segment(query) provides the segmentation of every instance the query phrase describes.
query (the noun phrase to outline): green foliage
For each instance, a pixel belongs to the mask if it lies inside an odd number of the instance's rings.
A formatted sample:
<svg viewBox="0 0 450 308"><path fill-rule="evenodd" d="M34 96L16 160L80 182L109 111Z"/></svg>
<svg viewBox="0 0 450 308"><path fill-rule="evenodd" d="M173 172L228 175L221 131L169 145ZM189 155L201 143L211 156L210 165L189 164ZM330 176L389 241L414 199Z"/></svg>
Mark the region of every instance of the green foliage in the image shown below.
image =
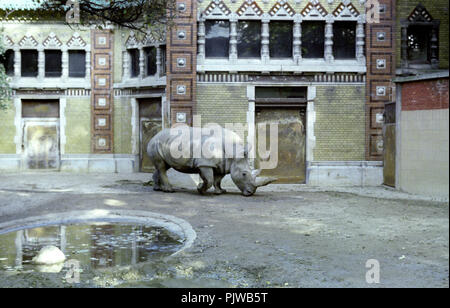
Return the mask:
<svg viewBox="0 0 450 308"><path fill-rule="evenodd" d="M113 24L117 26L145 32L149 29L159 28L162 25L170 25L172 20L175 16L176 0L76 0L77 4L79 16L78 24L71 24L71 26L95 26L99 28L104 28L109 24ZM39 4L39 8L31 12L39 19L48 19L48 15L65 20L68 12L73 15L75 8L67 6L67 0L31 0Z"/></svg>
<svg viewBox="0 0 450 308"><path fill-rule="evenodd" d="M11 89L8 82L8 77L6 74L4 66L0 61L0 109L6 109L7 105L7 103L9 100L11 96ZM3 56L6 50L3 44L3 38L2 29L0 29L0 59L4 57Z"/></svg>

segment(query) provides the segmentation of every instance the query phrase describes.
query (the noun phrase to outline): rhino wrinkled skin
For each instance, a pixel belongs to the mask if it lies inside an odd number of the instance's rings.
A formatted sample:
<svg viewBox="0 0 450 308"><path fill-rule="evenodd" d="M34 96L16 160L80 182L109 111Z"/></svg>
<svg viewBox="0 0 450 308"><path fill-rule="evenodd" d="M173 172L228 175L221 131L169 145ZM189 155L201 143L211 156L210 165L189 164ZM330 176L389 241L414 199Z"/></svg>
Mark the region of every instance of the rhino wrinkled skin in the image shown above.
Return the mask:
<svg viewBox="0 0 450 308"><path fill-rule="evenodd" d="M248 160L248 154L241 138L235 133L227 129L221 128L221 134L214 135L202 134L201 128L194 128L190 127L185 129L183 137L177 129L164 129L154 136L147 145L147 153L154 165L156 170L153 174L154 190L168 192L173 192L173 189L168 180L166 171L171 168L183 173L195 174L199 174L203 182L198 185L197 189L200 194L203 194L214 185L214 194L221 194L226 192L221 186L221 181L226 174L230 174L233 181L245 197L253 195L258 187L266 185L276 180L272 178L263 180L260 180L256 178L260 170L252 170L249 165ZM193 155L193 150L196 146L201 149L206 143L209 144L223 145L214 148L206 154L202 151L199 156ZM173 154L175 149L180 144L191 149L188 155ZM234 149L226 153L225 149Z"/></svg>

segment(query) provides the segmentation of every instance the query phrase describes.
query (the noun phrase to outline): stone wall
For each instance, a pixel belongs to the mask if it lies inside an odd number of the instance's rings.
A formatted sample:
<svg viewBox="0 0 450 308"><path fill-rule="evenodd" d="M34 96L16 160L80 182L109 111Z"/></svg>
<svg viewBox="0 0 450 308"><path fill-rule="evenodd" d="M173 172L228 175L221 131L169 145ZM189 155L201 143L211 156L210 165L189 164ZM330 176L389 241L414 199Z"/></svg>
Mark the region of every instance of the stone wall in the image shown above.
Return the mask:
<svg viewBox="0 0 450 308"><path fill-rule="evenodd" d="M449 197L449 110L447 109L420 110L410 111L402 111L400 126L400 144L398 156L398 188L407 192Z"/></svg>
<svg viewBox="0 0 450 308"><path fill-rule="evenodd" d="M397 143L396 172L397 180L396 187L407 192L443 197L449 197L449 119L448 86L448 73L446 78L406 81L400 84L397 89L402 107L397 109Z"/></svg>

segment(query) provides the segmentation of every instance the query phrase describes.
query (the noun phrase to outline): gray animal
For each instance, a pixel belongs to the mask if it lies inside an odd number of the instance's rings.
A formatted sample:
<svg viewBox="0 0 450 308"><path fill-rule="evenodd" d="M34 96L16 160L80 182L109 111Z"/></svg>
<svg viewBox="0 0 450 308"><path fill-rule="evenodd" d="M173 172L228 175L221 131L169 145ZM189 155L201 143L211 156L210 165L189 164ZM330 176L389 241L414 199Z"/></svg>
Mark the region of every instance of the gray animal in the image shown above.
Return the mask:
<svg viewBox="0 0 450 308"><path fill-rule="evenodd" d="M189 127L185 126L183 133L175 128L162 130L152 138L148 144L147 152L156 169L153 175L154 187L155 191L174 192L166 173L168 169L172 168L182 173L199 174L203 182L198 185L197 189L200 194L205 194L207 190L213 186L215 195L227 192L221 187L221 181L226 174L230 174L232 180L245 197L253 195L258 187L266 185L276 180L276 178L257 179L260 170L251 170L248 161L248 153L241 138L235 132L219 127L221 134L203 134L205 129ZM194 155L195 151L201 148L207 151L201 151L201 155ZM187 151L185 155L181 155L183 150Z"/></svg>

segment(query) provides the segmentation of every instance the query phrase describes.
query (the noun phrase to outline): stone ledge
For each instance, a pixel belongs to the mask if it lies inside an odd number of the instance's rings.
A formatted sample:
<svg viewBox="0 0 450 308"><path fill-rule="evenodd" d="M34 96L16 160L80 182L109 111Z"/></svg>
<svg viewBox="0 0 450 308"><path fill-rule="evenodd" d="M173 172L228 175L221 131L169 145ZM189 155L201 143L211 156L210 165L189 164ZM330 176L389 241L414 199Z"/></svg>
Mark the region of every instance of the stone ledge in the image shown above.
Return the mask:
<svg viewBox="0 0 450 308"><path fill-rule="evenodd" d="M88 154L75 154L71 155L61 155L60 166L59 171L67 172L92 173L133 173L139 171L139 157L135 155L119 154L108 154L104 155ZM25 171L34 171L22 168L22 159L21 155L11 154L0 154L0 171L10 172Z"/></svg>
<svg viewBox="0 0 450 308"><path fill-rule="evenodd" d="M328 186L332 185L339 186L377 186L383 184L383 162L377 161L324 161L320 162L309 162L307 165L307 185L314 186Z"/></svg>

